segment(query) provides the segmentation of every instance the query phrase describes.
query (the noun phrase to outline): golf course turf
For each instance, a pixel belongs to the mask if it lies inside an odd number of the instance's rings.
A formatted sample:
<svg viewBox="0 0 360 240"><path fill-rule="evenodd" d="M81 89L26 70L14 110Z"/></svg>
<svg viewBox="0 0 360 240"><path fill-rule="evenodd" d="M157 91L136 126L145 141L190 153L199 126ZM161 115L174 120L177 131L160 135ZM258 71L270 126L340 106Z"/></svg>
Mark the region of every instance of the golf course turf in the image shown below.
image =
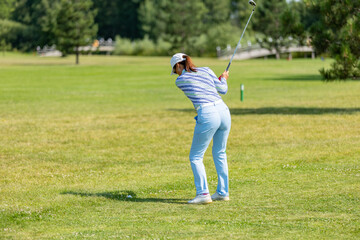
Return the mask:
<svg viewBox="0 0 360 240"><path fill-rule="evenodd" d="M223 98L232 113L232 125L227 148L230 178L230 202L213 202L208 205L187 205L187 201L195 196L193 177L188 158L196 115L191 103L175 85L176 76L171 76L170 57L80 56L80 66L74 65L74 56L63 58L42 58L30 55L7 53L0 57L0 239L244 239L357 239L360 235L360 81L326 83L321 80L318 69L330 66L331 60L308 59L232 61L228 83L229 91ZM215 190L218 181L209 147L204 158L211 195ZM227 61L208 58L194 58L195 66L209 66L219 76L227 66ZM240 102L240 83L245 85L244 102Z"/></svg>

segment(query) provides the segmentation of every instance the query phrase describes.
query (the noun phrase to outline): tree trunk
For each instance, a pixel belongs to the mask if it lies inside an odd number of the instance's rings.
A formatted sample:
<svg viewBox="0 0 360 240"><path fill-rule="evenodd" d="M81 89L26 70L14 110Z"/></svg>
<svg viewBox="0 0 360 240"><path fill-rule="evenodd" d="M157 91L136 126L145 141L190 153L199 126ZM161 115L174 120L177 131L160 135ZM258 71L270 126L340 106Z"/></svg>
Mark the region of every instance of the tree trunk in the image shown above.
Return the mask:
<svg viewBox="0 0 360 240"><path fill-rule="evenodd" d="M76 65L80 64L79 63L79 48L77 45L76 50Z"/></svg>
<svg viewBox="0 0 360 240"><path fill-rule="evenodd" d="M0 43L0 45L2 49L3 56L5 56L5 51L6 45L5 40L2 40Z"/></svg>
<svg viewBox="0 0 360 240"><path fill-rule="evenodd" d="M278 52L276 52L276 59L279 60L280 58L280 53Z"/></svg>

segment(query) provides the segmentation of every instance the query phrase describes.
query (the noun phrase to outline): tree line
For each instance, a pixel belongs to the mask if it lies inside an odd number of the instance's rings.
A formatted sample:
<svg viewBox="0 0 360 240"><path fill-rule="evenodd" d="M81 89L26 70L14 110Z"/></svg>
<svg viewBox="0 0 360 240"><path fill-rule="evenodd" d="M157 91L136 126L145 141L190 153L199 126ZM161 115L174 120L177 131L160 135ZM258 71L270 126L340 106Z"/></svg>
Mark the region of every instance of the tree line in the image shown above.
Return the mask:
<svg viewBox="0 0 360 240"><path fill-rule="evenodd" d="M55 44L64 55L75 52L78 56L80 46L89 45L93 42L95 38L116 39L115 53L133 55L169 55L178 51L187 52L194 56L216 56L216 47L224 48L229 44L236 45L242 30L253 8L244 0L109 0L1 0L0 5L0 46L3 50L8 49L17 49L23 51L31 51L38 46L51 45ZM328 79L336 79L359 78L360 25L359 18L360 10L360 0L303 0L297 1L273 0L259 1L243 42L251 41L269 49L276 49L279 55L282 47L287 47L294 44L299 45L311 44L315 49L317 54L326 53L335 59L335 63L330 70L321 69L321 74Z"/></svg>

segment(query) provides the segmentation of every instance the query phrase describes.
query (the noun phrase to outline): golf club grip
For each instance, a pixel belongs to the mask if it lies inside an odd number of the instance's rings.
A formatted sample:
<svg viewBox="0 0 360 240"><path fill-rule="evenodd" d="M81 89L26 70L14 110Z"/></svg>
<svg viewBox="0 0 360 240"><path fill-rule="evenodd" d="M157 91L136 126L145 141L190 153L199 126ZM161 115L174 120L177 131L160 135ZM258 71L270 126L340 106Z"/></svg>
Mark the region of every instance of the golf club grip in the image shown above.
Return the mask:
<svg viewBox="0 0 360 240"><path fill-rule="evenodd" d="M227 65L226 71L228 71L231 64L231 62L229 62L228 67Z"/></svg>

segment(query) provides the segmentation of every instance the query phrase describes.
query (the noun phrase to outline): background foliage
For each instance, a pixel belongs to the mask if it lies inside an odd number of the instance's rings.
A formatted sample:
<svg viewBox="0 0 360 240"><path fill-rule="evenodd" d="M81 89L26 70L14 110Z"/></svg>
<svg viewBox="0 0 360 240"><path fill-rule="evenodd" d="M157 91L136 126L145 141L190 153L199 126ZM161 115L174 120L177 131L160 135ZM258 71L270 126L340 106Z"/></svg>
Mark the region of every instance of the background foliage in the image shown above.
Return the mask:
<svg viewBox="0 0 360 240"><path fill-rule="evenodd" d="M360 1L352 0L341 1L331 0L316 0L310 1L311 0L305 2L317 18L310 30L312 34L313 44L318 52L328 52L335 58L335 62L329 70L322 69L320 72L328 80L353 78L354 79L360 79Z"/></svg>
<svg viewBox="0 0 360 240"><path fill-rule="evenodd" d="M95 38L100 39L117 39L115 54L130 55L170 55L175 52L187 52L194 56L216 56L218 47L224 49L230 46L235 46L253 8L244 0L115 0L88 0L84 1L74 0L70 1L54 0L3 0L0 4L0 46L3 50L11 48L28 51L33 51L38 46L49 46L54 44L66 54L72 52L80 44L91 45ZM268 0L258 1L256 11L242 42L243 46L258 43L263 47L270 49L276 48L278 58L282 48L294 45L314 45L317 54L328 54L336 60L330 70L321 69L322 76L327 79L360 79L359 61L360 37L360 2L353 0L340 1L336 0L301 0L297 1L289 0ZM70 34L74 28L82 29L81 34ZM64 9L64 2L69 2L68 10ZM68 11L77 6L83 6L74 11ZM77 13L70 18L69 12Z"/></svg>

